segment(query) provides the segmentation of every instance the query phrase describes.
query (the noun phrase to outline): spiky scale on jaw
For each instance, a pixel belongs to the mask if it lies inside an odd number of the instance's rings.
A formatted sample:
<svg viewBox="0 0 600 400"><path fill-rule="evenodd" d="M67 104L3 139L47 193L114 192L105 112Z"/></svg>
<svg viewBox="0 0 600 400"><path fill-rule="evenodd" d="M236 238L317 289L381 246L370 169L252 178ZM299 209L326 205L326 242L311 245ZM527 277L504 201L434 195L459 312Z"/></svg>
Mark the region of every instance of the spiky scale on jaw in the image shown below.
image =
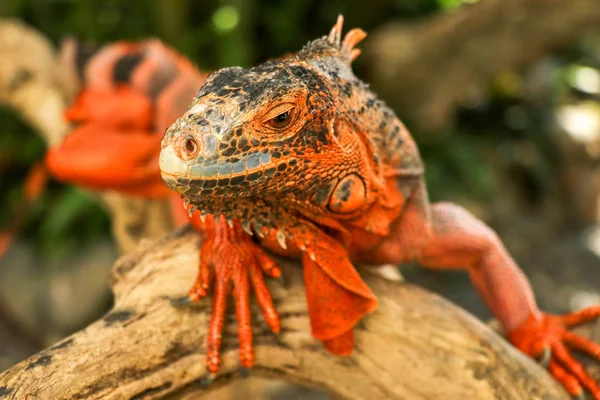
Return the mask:
<svg viewBox="0 0 600 400"><path fill-rule="evenodd" d="M252 236L253 234L251 227L251 222L247 220L243 220L242 222L242 226L245 232Z"/></svg>
<svg viewBox="0 0 600 400"><path fill-rule="evenodd" d="M286 239L285 234L282 230L278 230L276 235L277 239L278 242L282 249L286 250L287 248L286 243Z"/></svg>

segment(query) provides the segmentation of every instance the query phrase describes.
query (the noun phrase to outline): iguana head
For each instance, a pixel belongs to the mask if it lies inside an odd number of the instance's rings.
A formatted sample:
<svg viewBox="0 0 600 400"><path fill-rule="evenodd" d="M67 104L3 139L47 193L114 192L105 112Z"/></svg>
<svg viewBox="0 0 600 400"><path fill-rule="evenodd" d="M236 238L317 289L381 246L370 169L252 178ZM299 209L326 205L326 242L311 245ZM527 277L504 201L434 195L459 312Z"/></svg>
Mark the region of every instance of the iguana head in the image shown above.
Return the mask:
<svg viewBox="0 0 600 400"><path fill-rule="evenodd" d="M327 212L352 211L366 196L366 185L362 180L365 166L358 149L360 138L349 125L353 121L344 121L344 96L351 97L353 85L362 85L351 72L350 63L360 52L353 47L366 36L360 29L351 30L341 42L342 20L341 16L329 35L309 43L300 52L267 62L251 69L225 68L210 75L185 114L168 129L163 139L160 160L160 167L164 181L198 207L213 213L210 206L227 200L230 208L239 208L241 203L229 200L291 198L311 203Z"/></svg>

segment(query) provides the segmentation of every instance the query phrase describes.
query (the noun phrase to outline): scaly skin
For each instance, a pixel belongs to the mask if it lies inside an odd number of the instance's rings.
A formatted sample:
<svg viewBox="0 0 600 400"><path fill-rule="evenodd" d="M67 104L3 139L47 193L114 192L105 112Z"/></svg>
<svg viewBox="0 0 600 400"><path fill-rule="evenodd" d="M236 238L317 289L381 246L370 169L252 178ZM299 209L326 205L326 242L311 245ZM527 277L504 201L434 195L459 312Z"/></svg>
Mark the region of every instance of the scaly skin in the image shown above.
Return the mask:
<svg viewBox="0 0 600 400"><path fill-rule="evenodd" d="M570 327L599 316L600 306L563 317L549 316L538 309L529 283L492 230L461 207L448 203L429 204L420 155L409 133L393 113L351 72L350 63L360 52L354 47L366 34L354 28L341 40L342 17L327 36L312 42L295 55L267 62L253 69L227 68L211 74L185 114L170 127L163 138L160 165L164 181L188 200L203 218L214 215L216 234L210 246L225 246L229 258L243 257L233 241L244 240L239 226L249 234L256 233L262 246L278 254L303 260L312 333L334 354L349 354L353 346L352 327L367 313L376 308L377 300L355 271L353 261L373 265L417 261L429 269L464 268L516 347L535 358L551 352L549 370L573 395L580 396L585 388L600 400L600 389L579 363L568 354L567 345L599 357L600 346L569 332ZM242 364L249 367L252 359L247 276L260 274L257 267L240 263L222 263L213 258L211 279L198 278L202 289L194 294L194 300L207 294L211 284L215 289L207 365L214 374L219 368L219 358L215 355L220 341L222 322L226 296L233 286L237 307ZM266 319L274 319L269 305ZM262 286L256 292L264 297Z"/></svg>

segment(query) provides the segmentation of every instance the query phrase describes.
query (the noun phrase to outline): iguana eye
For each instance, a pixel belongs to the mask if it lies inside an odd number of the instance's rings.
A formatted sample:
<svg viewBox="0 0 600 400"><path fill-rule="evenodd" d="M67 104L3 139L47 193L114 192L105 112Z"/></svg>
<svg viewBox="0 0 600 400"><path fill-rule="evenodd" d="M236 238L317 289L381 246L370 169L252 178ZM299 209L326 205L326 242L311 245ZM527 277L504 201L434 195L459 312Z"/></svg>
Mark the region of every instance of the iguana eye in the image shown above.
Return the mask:
<svg viewBox="0 0 600 400"><path fill-rule="evenodd" d="M286 111L286 112L280 114L270 120L272 126L279 129L284 128L289 125L290 121L291 123L291 118L290 111Z"/></svg>
<svg viewBox="0 0 600 400"><path fill-rule="evenodd" d="M294 112L295 108L293 104L289 103L285 103L275 107L268 112L265 119L264 123L270 127L278 130L283 129L290 125L294 118Z"/></svg>

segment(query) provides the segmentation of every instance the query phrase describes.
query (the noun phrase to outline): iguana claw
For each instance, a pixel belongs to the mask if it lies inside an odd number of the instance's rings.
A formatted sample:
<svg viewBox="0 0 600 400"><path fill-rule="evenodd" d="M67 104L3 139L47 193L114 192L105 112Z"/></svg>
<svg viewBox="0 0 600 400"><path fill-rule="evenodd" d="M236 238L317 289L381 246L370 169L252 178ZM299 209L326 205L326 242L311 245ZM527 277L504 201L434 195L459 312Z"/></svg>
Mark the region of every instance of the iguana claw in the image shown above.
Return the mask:
<svg viewBox="0 0 600 400"><path fill-rule="evenodd" d="M185 307L189 305L194 303L194 302L189 296L185 296L183 297L182 297L170 299L170 303L173 307L180 308Z"/></svg>
<svg viewBox="0 0 600 400"><path fill-rule="evenodd" d="M600 360L600 345L569 331L573 327L592 320L600 316L600 306L595 306L576 312L560 316L544 314L532 315L519 327L509 334L510 340L523 352L537 358L548 367L550 372L566 389L575 398L585 398L583 389L588 390L595 400L600 400L600 388L595 380L571 354L569 348L581 351Z"/></svg>
<svg viewBox="0 0 600 400"><path fill-rule="evenodd" d="M552 351L550 347L546 346L543 351L538 360L540 364L546 368L548 368L552 357Z"/></svg>

